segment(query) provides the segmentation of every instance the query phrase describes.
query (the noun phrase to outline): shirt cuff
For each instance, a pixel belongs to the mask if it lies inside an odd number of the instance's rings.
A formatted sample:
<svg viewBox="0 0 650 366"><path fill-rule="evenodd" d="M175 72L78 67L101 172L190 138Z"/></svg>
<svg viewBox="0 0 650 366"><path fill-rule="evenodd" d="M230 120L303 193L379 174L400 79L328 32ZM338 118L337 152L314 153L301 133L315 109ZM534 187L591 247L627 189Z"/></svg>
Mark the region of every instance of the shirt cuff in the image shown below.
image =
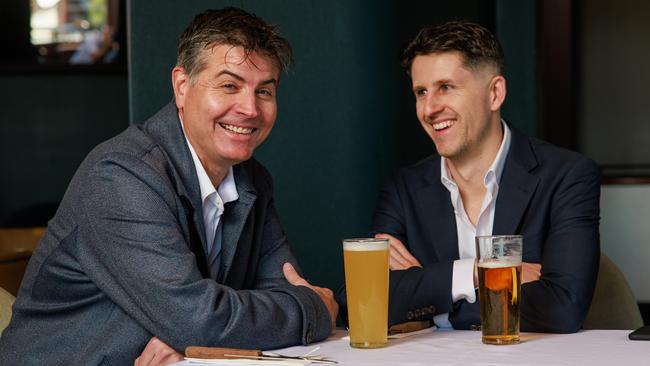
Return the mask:
<svg viewBox="0 0 650 366"><path fill-rule="evenodd" d="M449 320L449 313L445 313L443 314L439 314L435 316L434 315L433 321L437 328L444 329L453 329L453 327Z"/></svg>
<svg viewBox="0 0 650 366"><path fill-rule="evenodd" d="M476 297L474 285L474 266L475 258L467 258L465 259L455 260L453 264L452 291L452 301L456 302L461 300L465 300L470 303L474 303L476 301Z"/></svg>

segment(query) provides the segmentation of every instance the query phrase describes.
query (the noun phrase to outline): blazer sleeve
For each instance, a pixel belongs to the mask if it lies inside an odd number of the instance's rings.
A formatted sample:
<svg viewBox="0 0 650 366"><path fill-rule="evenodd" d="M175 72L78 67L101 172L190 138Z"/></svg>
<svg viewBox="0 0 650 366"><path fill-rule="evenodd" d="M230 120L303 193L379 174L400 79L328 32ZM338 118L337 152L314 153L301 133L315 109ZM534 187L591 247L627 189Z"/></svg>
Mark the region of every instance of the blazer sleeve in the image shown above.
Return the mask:
<svg viewBox="0 0 650 366"><path fill-rule="evenodd" d="M454 308L451 293L453 266L454 258L439 258L429 263L423 262L423 258L418 258L423 264L423 268L415 267L404 270L390 271L389 304L389 325L416 320L431 320L434 314L451 313ZM420 225L418 216L409 193L410 188L404 176L398 173L387 180L380 193L374 216L372 234L381 233L389 234L399 239L413 255L415 247L424 248L429 251L433 251L431 239L424 234Z"/></svg>
<svg viewBox="0 0 650 366"><path fill-rule="evenodd" d="M550 222L542 254L542 266L540 280L524 284L522 288L521 321L521 330L526 331L569 333L579 331L590 305L595 286L600 255L599 238L600 173L596 163L582 156L569 170L558 186L552 198L549 215Z"/></svg>
<svg viewBox="0 0 650 366"><path fill-rule="evenodd" d="M135 321L152 334L157 336L177 350L182 350L189 345L197 345L271 349L324 339L331 331L326 309L316 294L306 287L278 283L258 289L238 291L203 277L198 270L194 254L190 251L181 226L177 195L167 176L154 169L138 157L116 153L96 163L85 181L79 184L81 193L77 208L81 221L76 255L85 272L96 286Z"/></svg>

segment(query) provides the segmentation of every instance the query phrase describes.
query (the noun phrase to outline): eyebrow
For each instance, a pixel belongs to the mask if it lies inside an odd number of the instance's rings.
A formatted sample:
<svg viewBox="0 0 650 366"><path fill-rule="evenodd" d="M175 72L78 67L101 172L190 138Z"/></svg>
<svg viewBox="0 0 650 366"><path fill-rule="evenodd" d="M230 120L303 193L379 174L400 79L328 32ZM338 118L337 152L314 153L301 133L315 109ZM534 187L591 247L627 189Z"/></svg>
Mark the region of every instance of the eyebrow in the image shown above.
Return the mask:
<svg viewBox="0 0 650 366"><path fill-rule="evenodd" d="M438 80L433 84L437 85L448 84L452 84L455 82L451 79L447 78L445 79L440 79Z"/></svg>
<svg viewBox="0 0 650 366"><path fill-rule="evenodd" d="M244 82L245 80L243 77L237 74L227 70L221 70L216 76L217 78L223 75L227 75L232 77L238 80L239 81ZM265 80L258 84L261 85L266 85L270 84L277 85L278 81L274 78L273 78Z"/></svg>
<svg viewBox="0 0 650 366"><path fill-rule="evenodd" d="M452 79L447 78L441 79L440 79L431 84L434 85L438 86L444 84L455 84L458 82L454 82ZM418 84L414 84L413 86L412 84L412 89L415 90L423 88L426 88L426 86Z"/></svg>

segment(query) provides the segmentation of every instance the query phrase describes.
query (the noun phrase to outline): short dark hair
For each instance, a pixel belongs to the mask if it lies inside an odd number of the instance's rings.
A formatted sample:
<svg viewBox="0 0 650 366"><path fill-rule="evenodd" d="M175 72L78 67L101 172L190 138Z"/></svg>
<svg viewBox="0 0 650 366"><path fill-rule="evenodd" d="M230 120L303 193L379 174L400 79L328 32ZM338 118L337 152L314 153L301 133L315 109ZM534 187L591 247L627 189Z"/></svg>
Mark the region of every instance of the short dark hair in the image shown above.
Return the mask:
<svg viewBox="0 0 650 366"><path fill-rule="evenodd" d="M412 64L416 56L442 52L457 51L463 55L466 65L473 68L487 64L491 64L496 67L497 73L503 73L504 57L502 48L497 38L488 30L480 25L465 21L452 21L438 26L428 26L422 29L415 38L403 48L401 64L409 75Z"/></svg>
<svg viewBox="0 0 650 366"><path fill-rule="evenodd" d="M273 59L280 70L287 71L292 63L292 51L289 42L280 36L277 26L268 24L260 18L241 9L230 7L220 9L213 9L207 10L195 16L192 21L180 36L177 53L177 59L176 66L183 67L191 80L205 68L204 51L216 45L230 45L236 47L242 47L247 57L252 52L258 52Z"/></svg>

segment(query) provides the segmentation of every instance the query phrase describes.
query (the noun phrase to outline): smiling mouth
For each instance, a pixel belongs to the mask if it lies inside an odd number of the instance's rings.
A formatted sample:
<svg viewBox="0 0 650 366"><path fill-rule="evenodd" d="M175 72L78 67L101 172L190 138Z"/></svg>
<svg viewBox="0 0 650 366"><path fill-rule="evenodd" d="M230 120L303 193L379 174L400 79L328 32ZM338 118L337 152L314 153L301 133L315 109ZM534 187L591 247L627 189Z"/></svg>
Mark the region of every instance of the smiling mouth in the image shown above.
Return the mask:
<svg viewBox="0 0 650 366"><path fill-rule="evenodd" d="M228 131L238 134L243 135L249 135L256 131L256 128L245 127L241 127L223 123L219 123L220 126Z"/></svg>
<svg viewBox="0 0 650 366"><path fill-rule="evenodd" d="M439 131L446 129L454 125L456 121L454 120L447 120L436 123L433 123L432 125L434 129L434 130Z"/></svg>

